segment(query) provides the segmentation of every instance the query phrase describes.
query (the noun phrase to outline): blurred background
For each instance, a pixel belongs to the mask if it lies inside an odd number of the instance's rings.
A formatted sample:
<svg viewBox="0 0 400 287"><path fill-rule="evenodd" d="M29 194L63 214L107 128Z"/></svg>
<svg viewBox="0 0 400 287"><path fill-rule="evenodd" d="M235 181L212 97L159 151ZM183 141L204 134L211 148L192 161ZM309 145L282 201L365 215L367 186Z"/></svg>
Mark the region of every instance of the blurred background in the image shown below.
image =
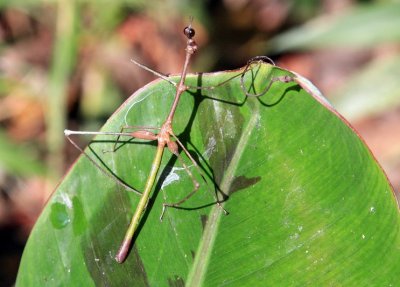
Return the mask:
<svg viewBox="0 0 400 287"><path fill-rule="evenodd" d="M154 76L134 65L130 60L132 58L162 73L179 73L183 62L185 41L182 31L193 15L199 49L191 67L191 71L206 72L242 67L252 56L267 55L273 58L279 66L295 71L310 79L350 122L365 140L386 172L396 191L400 189L400 1L312 0L235 0L203 1L175 0L161 1L123 0L117 1L51 0L2 0L0 6L0 286L11 286L14 282L23 248L32 227L47 199L78 154L66 141L62 132L66 128L77 130L98 130L118 106L137 89L152 80Z"/></svg>

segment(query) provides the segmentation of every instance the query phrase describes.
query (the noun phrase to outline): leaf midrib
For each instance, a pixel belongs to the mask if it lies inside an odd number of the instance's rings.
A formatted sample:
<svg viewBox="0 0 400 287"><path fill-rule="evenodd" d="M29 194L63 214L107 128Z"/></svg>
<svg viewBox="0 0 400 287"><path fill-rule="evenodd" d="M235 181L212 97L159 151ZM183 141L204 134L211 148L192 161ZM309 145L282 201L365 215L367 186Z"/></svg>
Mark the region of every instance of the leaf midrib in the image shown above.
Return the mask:
<svg viewBox="0 0 400 287"><path fill-rule="evenodd" d="M224 215L221 209L215 204L209 213L209 217L204 227L203 235L196 253L195 259L188 275L186 286L202 286L206 273L219 226L221 219ZM251 111L252 115L247 125L242 130L241 136L231 159L222 179L220 187L222 191L228 192L235 178L234 174L237 169L241 157L251 135L253 130L256 126L259 115L259 105L253 104Z"/></svg>

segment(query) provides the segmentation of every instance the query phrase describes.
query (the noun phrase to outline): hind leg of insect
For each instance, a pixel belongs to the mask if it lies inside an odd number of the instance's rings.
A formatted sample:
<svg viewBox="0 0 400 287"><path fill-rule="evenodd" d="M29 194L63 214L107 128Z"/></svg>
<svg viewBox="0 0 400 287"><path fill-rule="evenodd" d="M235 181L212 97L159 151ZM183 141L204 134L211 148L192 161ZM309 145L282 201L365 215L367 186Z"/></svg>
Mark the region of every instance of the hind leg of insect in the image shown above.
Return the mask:
<svg viewBox="0 0 400 287"><path fill-rule="evenodd" d="M123 130L120 132L104 132L84 131L80 131L64 130L64 133L69 142L79 151L101 172L106 176L114 181L119 185L126 189L126 190L131 191L141 196L142 193L131 187L124 182L120 179L109 172L96 161L85 151L70 137L73 135L98 135L117 136L115 143L118 143L121 137L137 138L142 140L153 141L157 140L157 135L149 131L150 127L146 127L146 129L137 129L142 127L131 127L139 130L132 132L123 132ZM112 151L116 151L116 147L114 144L114 148ZM159 129L157 128L151 128L154 129ZM106 150L102 152L107 152Z"/></svg>
<svg viewBox="0 0 400 287"><path fill-rule="evenodd" d="M163 203L162 211L160 216L160 220L162 220L165 212L168 207L174 208L178 207L193 196L199 189L200 185L189 168L185 163L178 150L178 145L179 145L191 162L207 187L207 190L211 192L215 198L217 206L222 209L222 210L227 216L228 212L222 207L221 203L216 194L212 193L210 189L204 173L201 169L199 165L189 152L174 133L171 133L175 140L170 142L174 145L169 146L169 150L177 157L184 169L190 178L193 184L193 190L180 200L176 202L172 203Z"/></svg>

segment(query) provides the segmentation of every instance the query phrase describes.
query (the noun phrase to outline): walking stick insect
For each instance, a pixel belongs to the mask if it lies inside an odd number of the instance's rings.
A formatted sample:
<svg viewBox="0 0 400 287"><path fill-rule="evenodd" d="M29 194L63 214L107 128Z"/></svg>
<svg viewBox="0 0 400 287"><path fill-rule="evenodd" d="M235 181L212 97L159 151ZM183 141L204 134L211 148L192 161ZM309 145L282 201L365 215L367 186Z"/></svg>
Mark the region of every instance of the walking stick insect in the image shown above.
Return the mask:
<svg viewBox="0 0 400 287"><path fill-rule="evenodd" d="M199 184L194 178L190 171L180 158L179 147L190 160L205 182L202 171L194 159L175 134L173 130L172 125L176 110L180 99L183 93L190 89L212 89L216 87L193 87L185 85L185 81L187 73L187 69L192 56L197 51L197 45L193 38L195 35L195 30L190 25L184 29L184 34L187 38L186 55L181 75L178 84L172 81L167 77L148 68L135 61L132 61L139 66L151 72L172 84L176 87L176 91L174 99L168 115L161 127L150 127L126 126L121 128L120 132L98 132L78 131L64 130L65 135L72 145L80 151L105 175L114 179L116 183L122 186L126 189L139 195L140 199L121 245L114 259L119 263L124 262L128 254L132 241L144 212L149 201L151 192L155 183L165 148L166 148L179 159L188 175L191 179L194 186L193 190L182 199L174 203L163 203L160 219L161 221L167 207L177 207L195 194L199 188ZM70 135L105 135L118 136L113 151L116 151L116 145L120 137L124 136L149 141L157 141L157 147L150 171L143 192L139 192L113 176L106 171L87 154L71 139ZM244 76L254 62L266 61L274 63L268 57L260 56L250 60L241 74L241 87L245 95L249 97L253 96L258 97L264 95L274 82L289 82L294 81L303 87L305 84L298 80L297 77L284 76L272 78L264 90L260 93L252 94L247 91L244 84ZM226 215L228 213L222 206L217 197L216 203ZM133 132L126 132L127 129L134 130ZM224 84L224 82L218 85Z"/></svg>
<svg viewBox="0 0 400 287"><path fill-rule="evenodd" d="M161 128L145 127L123 127L119 133L111 132L106 133L102 132L84 132L65 130L65 135L74 146L81 150L71 139L69 135L78 134L90 134L94 135L105 134L118 136L117 140L122 136L128 136L134 138L151 141L157 141L157 149L143 193L133 190L136 193L141 197L125 236L117 254L115 258L117 262L121 263L126 259L131 243L133 237L136 231L142 216L149 201L150 195L156 179L165 147L180 159L178 144L197 169L199 169L197 163L175 135L172 128L172 123L180 97L189 87L185 85L185 80L189 63L192 56L197 51L197 45L193 38L195 34L195 30L190 25L184 29L184 33L187 38L186 56L182 71L180 80L176 88L176 92L174 100L169 113ZM164 203L160 218L161 220L167 207L177 207L192 196L199 189L199 183L195 181L189 169L183 164L186 171L192 179L194 186L194 190L181 200L174 203ZM123 132L124 130L133 128L138 130L131 132ZM121 182L118 182L126 188L131 190L133 189ZM219 201L217 199L217 205L226 213ZM106 173L97 163L93 162L104 173ZM159 130L158 133L154 133L150 130ZM139 64L143 68L144 66Z"/></svg>

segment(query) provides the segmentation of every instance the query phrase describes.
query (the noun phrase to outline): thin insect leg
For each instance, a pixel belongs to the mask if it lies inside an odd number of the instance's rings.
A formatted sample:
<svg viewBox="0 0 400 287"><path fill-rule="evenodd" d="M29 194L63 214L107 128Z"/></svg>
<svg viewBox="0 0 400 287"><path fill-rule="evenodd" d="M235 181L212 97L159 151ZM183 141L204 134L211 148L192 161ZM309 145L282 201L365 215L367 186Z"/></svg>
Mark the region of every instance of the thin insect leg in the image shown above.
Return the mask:
<svg viewBox="0 0 400 287"><path fill-rule="evenodd" d="M152 69L138 62L133 59L131 59L132 62L141 68L159 77L168 82L174 86L176 87L179 84L169 79L167 75L163 74Z"/></svg>
<svg viewBox="0 0 400 287"><path fill-rule="evenodd" d="M113 146L112 150L102 150L103 153L114 152L117 150L117 145L120 138L120 135L118 135ZM124 131L124 127L121 127L120 131L118 132L122 133Z"/></svg>
<svg viewBox="0 0 400 287"><path fill-rule="evenodd" d="M118 134L114 144L112 150L104 150L102 151L103 153L114 152L118 149L117 146L120 138L122 135L126 133L124 131L129 130L133 130L140 131L138 130L146 131L153 130L157 130L161 129L157 127L139 126L125 126L121 127L119 134ZM145 138L141 138L138 134L130 133L130 136L133 137L148 140L155 140L155 138L153 139Z"/></svg>
<svg viewBox="0 0 400 287"><path fill-rule="evenodd" d="M177 83L173 81L166 75L156 71L140 63L133 59L131 59L132 62L141 68L147 71L164 80L168 82L174 86L177 87L178 83ZM241 75L239 74L238 74L214 86L205 87L195 86L185 86L190 90L212 90L220 86L224 85L228 82L237 77Z"/></svg>
<svg viewBox="0 0 400 287"><path fill-rule="evenodd" d="M284 76L280 76L272 78L266 88L261 92L256 94L252 94L247 91L244 82L244 76L250 68L253 63L267 60L274 64L272 60L270 58L263 56L259 56L253 58L249 60L243 72L240 77L240 82L242 91L244 92L246 96L251 97L259 97L267 93L267 92L270 88L274 82L281 82L286 83L294 81L294 78L290 76L286 75Z"/></svg>
<svg viewBox="0 0 400 287"><path fill-rule="evenodd" d="M241 81L241 87L246 96L251 97L258 97L262 96L267 93L268 89L269 90L273 83L277 82L281 82L286 83L294 81L294 80L292 77L288 76L281 76L279 77L275 77L271 79L267 87L261 92L256 94L252 94L248 92L247 91L244 85L244 83L245 82Z"/></svg>
<svg viewBox="0 0 400 287"><path fill-rule="evenodd" d="M177 83L172 80L166 75L156 71L140 63L133 59L131 59L132 62L141 68L164 80L176 87L178 86L178 83ZM205 87L199 86L189 86L191 85L186 86L188 90L212 90L216 88L224 85L235 78L240 76L242 74L238 74L214 86ZM273 63L275 65L272 60L268 58L272 64Z"/></svg>
<svg viewBox="0 0 400 287"><path fill-rule="evenodd" d="M213 86L204 86L206 87L200 86L192 86L188 85L186 86L188 90L212 90L216 88L220 87L226 84L236 78L241 76L243 74L241 73L238 74L233 76L226 80L222 81L222 82L217 84Z"/></svg>
<svg viewBox="0 0 400 287"><path fill-rule="evenodd" d="M249 60L248 59L247 66L254 62L260 61L264 61L262 62L273 64L271 65L276 66L275 62L269 57L267 56L256 56L254 57Z"/></svg>
<svg viewBox="0 0 400 287"><path fill-rule="evenodd" d="M193 175L190 171L188 167L184 162L179 153L174 153L177 157L180 162L191 179L193 184L193 190L182 199L177 202L173 203L163 203L163 206L162 211L160 217L160 221L162 221L163 217L167 207L177 207L183 203L195 194L198 190L200 185L196 180Z"/></svg>
<svg viewBox="0 0 400 287"><path fill-rule="evenodd" d="M75 148L79 151L96 167L102 172L102 174L113 180L119 185L126 189L127 190L135 193L141 196L141 192L138 191L129 186L123 182L119 179L108 172L102 167L93 159L77 144L72 140L68 134L65 134L66 137Z"/></svg>
<svg viewBox="0 0 400 287"><path fill-rule="evenodd" d="M182 149L191 161L198 172L207 186L209 187L209 185L206 179L206 177L204 173L199 166L196 161L191 155L189 152L180 141L178 137L173 133L171 133L171 134ZM222 210L226 215L230 213L229 212L223 208L220 201L217 196L217 195L212 192L211 191L209 188L206 189L212 194L216 201L217 206L222 209Z"/></svg>
<svg viewBox="0 0 400 287"><path fill-rule="evenodd" d="M174 86L177 87L178 83L177 83L173 81L166 75L156 71L138 62L133 59L131 59L132 62L141 68L147 71L164 80L168 82ZM224 85L235 78L240 76L240 74L238 74L214 86L205 87L197 86L192 86L188 85L186 86L188 90L212 90L216 88Z"/></svg>

